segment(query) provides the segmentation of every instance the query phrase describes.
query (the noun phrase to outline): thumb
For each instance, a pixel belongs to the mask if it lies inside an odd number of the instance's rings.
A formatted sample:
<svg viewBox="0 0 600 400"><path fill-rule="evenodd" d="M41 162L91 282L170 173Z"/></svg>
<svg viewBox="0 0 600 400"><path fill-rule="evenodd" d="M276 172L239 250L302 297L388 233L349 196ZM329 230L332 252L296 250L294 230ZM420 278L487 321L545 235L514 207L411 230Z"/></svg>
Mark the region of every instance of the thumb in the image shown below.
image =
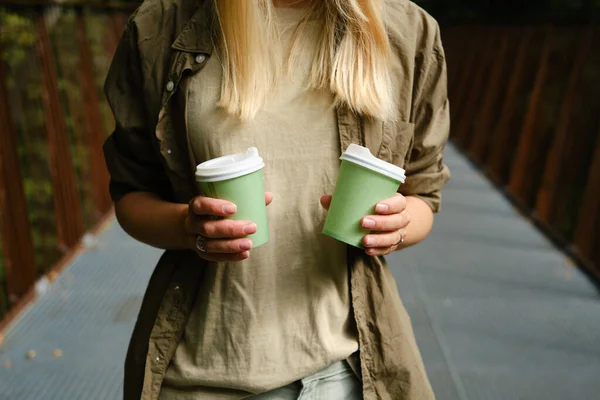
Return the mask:
<svg viewBox="0 0 600 400"><path fill-rule="evenodd" d="M321 204L327 211L329 208L332 200L332 196L330 195L323 195L322 197L321 195L320 202Z"/></svg>
<svg viewBox="0 0 600 400"><path fill-rule="evenodd" d="M273 193L269 192L265 192L265 202L267 206L273 201Z"/></svg>

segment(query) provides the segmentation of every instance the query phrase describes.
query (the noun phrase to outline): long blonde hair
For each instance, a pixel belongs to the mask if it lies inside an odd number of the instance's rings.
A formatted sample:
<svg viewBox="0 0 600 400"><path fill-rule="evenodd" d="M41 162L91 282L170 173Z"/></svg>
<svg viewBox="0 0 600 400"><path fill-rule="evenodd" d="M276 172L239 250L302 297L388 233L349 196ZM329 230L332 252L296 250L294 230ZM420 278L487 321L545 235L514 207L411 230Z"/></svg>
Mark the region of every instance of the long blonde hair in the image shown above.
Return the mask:
<svg viewBox="0 0 600 400"><path fill-rule="evenodd" d="M383 14L383 0L316 0L311 7L310 15L317 15L325 21L323 32L317 44L317 51L311 68L309 88L318 90L327 89L334 93L335 105L344 104L358 114L383 119L392 117L394 108L389 68L391 48L385 26ZM213 0L220 29L218 40L219 53L223 64L223 78L219 105L242 120L252 119L263 105L266 98L280 75L280 67L275 54L281 50L275 27L272 0Z"/></svg>

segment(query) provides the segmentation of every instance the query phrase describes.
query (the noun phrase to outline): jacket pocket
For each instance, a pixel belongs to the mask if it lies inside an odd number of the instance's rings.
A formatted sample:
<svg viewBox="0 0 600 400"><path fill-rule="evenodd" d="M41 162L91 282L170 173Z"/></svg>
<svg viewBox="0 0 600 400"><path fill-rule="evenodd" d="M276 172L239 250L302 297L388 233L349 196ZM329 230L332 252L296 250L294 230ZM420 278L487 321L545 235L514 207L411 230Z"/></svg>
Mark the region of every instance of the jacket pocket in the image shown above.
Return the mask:
<svg viewBox="0 0 600 400"><path fill-rule="evenodd" d="M414 124L408 122L399 121L395 122L384 122L382 125L382 142L377 157L388 162L400 167L404 167L409 160L414 141Z"/></svg>

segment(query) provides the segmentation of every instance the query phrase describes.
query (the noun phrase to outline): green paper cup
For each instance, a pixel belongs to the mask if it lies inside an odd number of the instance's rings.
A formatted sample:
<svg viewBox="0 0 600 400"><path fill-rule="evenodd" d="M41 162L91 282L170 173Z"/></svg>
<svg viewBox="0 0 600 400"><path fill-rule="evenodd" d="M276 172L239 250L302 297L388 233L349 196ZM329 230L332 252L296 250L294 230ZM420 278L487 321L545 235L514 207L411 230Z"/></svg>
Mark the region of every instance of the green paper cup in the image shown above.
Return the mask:
<svg viewBox="0 0 600 400"><path fill-rule="evenodd" d="M196 173L196 180L199 185L202 195L209 197L230 201L238 206L235 214L226 218L236 220L248 220L254 222L257 226L257 232L247 237L253 241L253 249L266 243L270 240L265 201L263 172L264 162L256 148L252 147L247 152L218 158L207 161L197 166Z"/></svg>
<svg viewBox="0 0 600 400"><path fill-rule="evenodd" d="M362 239L371 231L362 228L360 222L364 216L376 214L374 209L376 204L381 201L394 196L400 186L405 180L405 171L401 168L374 157L367 148L351 144L340 158L342 161L332 200L324 226L323 233L345 243L363 249Z"/></svg>

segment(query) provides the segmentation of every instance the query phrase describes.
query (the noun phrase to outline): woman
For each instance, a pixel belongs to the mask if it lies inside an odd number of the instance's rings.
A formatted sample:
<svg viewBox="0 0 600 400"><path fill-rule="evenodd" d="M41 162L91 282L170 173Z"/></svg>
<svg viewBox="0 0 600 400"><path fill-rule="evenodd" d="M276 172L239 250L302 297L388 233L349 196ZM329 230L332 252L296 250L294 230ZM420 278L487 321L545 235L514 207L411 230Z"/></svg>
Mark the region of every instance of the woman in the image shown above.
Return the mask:
<svg viewBox="0 0 600 400"><path fill-rule="evenodd" d="M167 250L151 277L125 361L125 399L420 399L433 399L407 314L401 304L395 284L382 256L422 241L432 228L433 213L440 209L440 189L450 176L441 159L449 128L445 62L437 24L424 11L406 0L147 0L129 20L106 81L106 94L118 124L104 147L117 217L124 230L142 242ZM398 195L376 204L376 215L365 216L361 225L374 232L364 237L365 250L353 249L320 234L333 189L337 175L340 152L352 143L368 146L377 157L405 168L408 176ZM247 236L257 230L252 222L217 218L235 214L235 204L202 196L196 189L193 176L196 164L215 157L244 151L256 145L267 163L264 170L271 242L254 250Z"/></svg>

